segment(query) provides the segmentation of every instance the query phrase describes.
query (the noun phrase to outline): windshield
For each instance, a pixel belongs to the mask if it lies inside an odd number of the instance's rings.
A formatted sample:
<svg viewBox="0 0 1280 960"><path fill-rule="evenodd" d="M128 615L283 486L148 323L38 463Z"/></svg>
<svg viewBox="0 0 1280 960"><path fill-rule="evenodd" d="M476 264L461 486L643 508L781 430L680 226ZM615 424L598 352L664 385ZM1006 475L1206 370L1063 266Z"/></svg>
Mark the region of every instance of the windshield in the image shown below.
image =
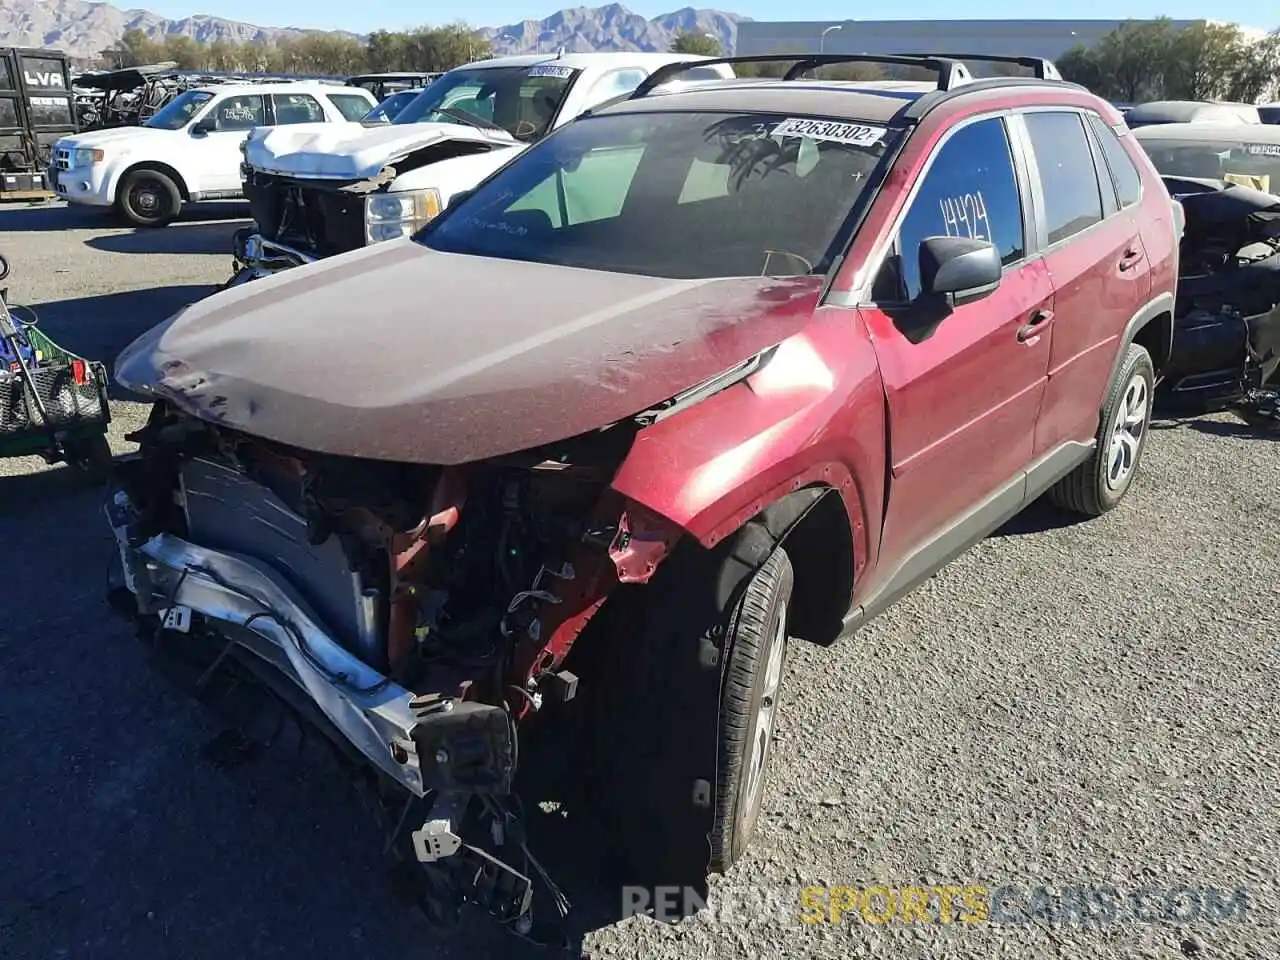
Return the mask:
<svg viewBox="0 0 1280 960"><path fill-rule="evenodd" d="M193 118L213 97L212 93L204 91L186 91L175 98L153 116L144 121L143 126L169 130L177 130L187 125Z"/></svg>
<svg viewBox="0 0 1280 960"><path fill-rule="evenodd" d="M774 115L666 112L654 114L609 114L579 119L511 161L504 169L417 236L420 243L441 251L672 278L697 279L737 276L791 276L825 273L840 245L844 227L897 132L869 124Z"/></svg>
<svg viewBox="0 0 1280 960"><path fill-rule="evenodd" d="M1262 142L1255 126L1252 136L1246 128L1238 138L1218 140L1139 139L1158 172L1165 176L1224 180L1270 193L1280 192L1280 137L1268 142Z"/></svg>
<svg viewBox="0 0 1280 960"><path fill-rule="evenodd" d="M521 67L459 69L449 72L428 87L393 120L397 124L434 122L453 123L466 122L457 114L463 114L477 121L476 126L495 125L506 130L518 139L529 141L539 139L547 132L578 71L561 65L545 63Z"/></svg>

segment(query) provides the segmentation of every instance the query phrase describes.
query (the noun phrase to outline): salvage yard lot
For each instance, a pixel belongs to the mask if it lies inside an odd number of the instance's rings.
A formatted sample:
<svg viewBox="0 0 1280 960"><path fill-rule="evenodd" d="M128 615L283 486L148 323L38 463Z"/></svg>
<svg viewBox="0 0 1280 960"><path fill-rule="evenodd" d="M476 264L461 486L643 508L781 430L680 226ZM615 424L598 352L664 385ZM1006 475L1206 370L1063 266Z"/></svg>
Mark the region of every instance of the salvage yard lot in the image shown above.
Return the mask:
<svg viewBox="0 0 1280 960"><path fill-rule="evenodd" d="M1037 507L962 558L852 640L828 651L794 646L764 817L751 852L725 883L739 892L731 920L691 919L675 926L617 917L622 898L593 885L588 842L542 856L584 909L578 930L589 955L659 957L1277 957L1280 947L1280 721L1275 690L1280 591L1280 444L1225 417L1156 425L1135 490L1118 510L1098 521L1077 524ZM147 668L145 649L108 612L101 594L113 545L95 493L38 460L0 461L0 782L0 957L29 958L510 957L540 955L478 918L454 935L438 935L389 895L376 834L357 798L313 747L296 754L291 740L237 766L215 766L203 748L223 729L216 716ZM244 208L227 204L159 232L137 233L63 207L0 208L0 250L12 260L11 300L36 307L48 332L75 351L108 361L134 336L228 277L230 239ZM853 911L840 925L803 925L795 889L811 885L982 885L1246 889L1248 916L1218 923L872 925ZM750 915L750 888L789 897L790 917ZM146 410L121 400L111 435L117 453Z"/></svg>

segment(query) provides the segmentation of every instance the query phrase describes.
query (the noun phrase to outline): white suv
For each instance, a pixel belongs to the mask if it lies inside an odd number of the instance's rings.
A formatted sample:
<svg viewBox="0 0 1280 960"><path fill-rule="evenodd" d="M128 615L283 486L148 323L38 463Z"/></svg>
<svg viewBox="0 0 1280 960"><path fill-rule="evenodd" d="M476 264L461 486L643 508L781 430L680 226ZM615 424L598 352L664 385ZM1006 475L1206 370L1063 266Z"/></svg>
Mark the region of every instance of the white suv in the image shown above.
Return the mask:
<svg viewBox="0 0 1280 960"><path fill-rule="evenodd" d="M237 272L229 283L237 284L370 244L407 236L420 229L456 196L472 188L533 143L603 102L628 94L659 69L675 63L709 58L673 53L609 52L504 57L471 63L449 71L426 88L389 123L257 130L245 144L244 186L257 226L236 236ZM733 78L730 65L715 62L683 72L670 86Z"/></svg>
<svg viewBox="0 0 1280 960"><path fill-rule="evenodd" d="M377 104L370 92L338 83L310 82L227 83L185 91L140 126L101 130L67 137L57 142L52 153L50 181L59 196L72 204L115 209L137 227L165 226L179 215L185 202L242 198L241 146L253 128L279 125L358 121Z"/></svg>

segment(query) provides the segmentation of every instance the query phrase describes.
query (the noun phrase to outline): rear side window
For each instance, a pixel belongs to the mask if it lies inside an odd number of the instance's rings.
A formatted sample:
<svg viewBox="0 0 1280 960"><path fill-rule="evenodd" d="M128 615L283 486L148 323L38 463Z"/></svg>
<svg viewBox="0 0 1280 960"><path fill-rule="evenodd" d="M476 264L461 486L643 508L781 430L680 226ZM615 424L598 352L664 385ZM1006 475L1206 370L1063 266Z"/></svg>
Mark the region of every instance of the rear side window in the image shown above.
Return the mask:
<svg viewBox="0 0 1280 960"><path fill-rule="evenodd" d="M1137 170L1119 138L1112 129L1098 115L1090 115L1089 120L1098 143L1101 147L1114 182L1119 203L1122 208L1137 203L1141 197L1141 179Z"/></svg>
<svg viewBox="0 0 1280 960"><path fill-rule="evenodd" d="M962 127L945 142L936 155L900 228L896 255L886 269L900 274L877 282L876 299L913 301L921 292L918 250L924 239L943 236L957 236L986 240L996 245L1006 266L1019 261L1025 256L1025 239L1021 202L1004 123L1000 118L989 118Z"/></svg>
<svg viewBox="0 0 1280 960"><path fill-rule="evenodd" d="M344 118L349 121L359 121L365 118L374 107L365 97L351 94L330 94L329 98L331 102Z"/></svg>
<svg viewBox="0 0 1280 960"><path fill-rule="evenodd" d="M280 125L288 125L304 123L324 122L326 118L322 107L312 96L305 94L273 94L272 99L275 116L275 124Z"/></svg>
<svg viewBox="0 0 1280 960"><path fill-rule="evenodd" d="M1097 172L1080 115L1074 112L1035 112L1024 115L1043 188L1048 243L1052 244L1070 237L1103 220L1103 209Z"/></svg>

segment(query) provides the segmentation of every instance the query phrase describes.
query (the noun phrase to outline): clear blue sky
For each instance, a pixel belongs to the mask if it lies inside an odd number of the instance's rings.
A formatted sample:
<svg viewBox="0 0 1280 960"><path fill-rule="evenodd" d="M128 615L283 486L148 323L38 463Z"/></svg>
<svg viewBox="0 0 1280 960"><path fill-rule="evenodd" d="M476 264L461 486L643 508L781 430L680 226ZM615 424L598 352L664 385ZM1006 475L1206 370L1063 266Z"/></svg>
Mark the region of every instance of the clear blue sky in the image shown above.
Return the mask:
<svg viewBox="0 0 1280 960"><path fill-rule="evenodd" d="M432 4L403 0L258 0L115 0L120 7L140 7L173 18L201 13L268 26L290 26L367 32L378 28L395 29L462 19L476 26L498 26L526 19L542 19L564 6L602 6L601 0L506 0L492 3L466 3L461 0L440 0ZM1148 18L1163 14L1180 19L1210 18L1238 22L1246 26L1274 29L1280 25L1280 2L1276 0L1122 0L1058 0L1030 5L1020 0L973 0L963 6L963 14L948 0L916 0L910 6L910 19L1017 18L1033 13L1041 18L1096 19ZM887 8L861 8L844 0L803 0L786 4L777 0L716 0L710 3L693 0L641 1L623 4L649 18L684 6L717 7L759 20L893 19Z"/></svg>

